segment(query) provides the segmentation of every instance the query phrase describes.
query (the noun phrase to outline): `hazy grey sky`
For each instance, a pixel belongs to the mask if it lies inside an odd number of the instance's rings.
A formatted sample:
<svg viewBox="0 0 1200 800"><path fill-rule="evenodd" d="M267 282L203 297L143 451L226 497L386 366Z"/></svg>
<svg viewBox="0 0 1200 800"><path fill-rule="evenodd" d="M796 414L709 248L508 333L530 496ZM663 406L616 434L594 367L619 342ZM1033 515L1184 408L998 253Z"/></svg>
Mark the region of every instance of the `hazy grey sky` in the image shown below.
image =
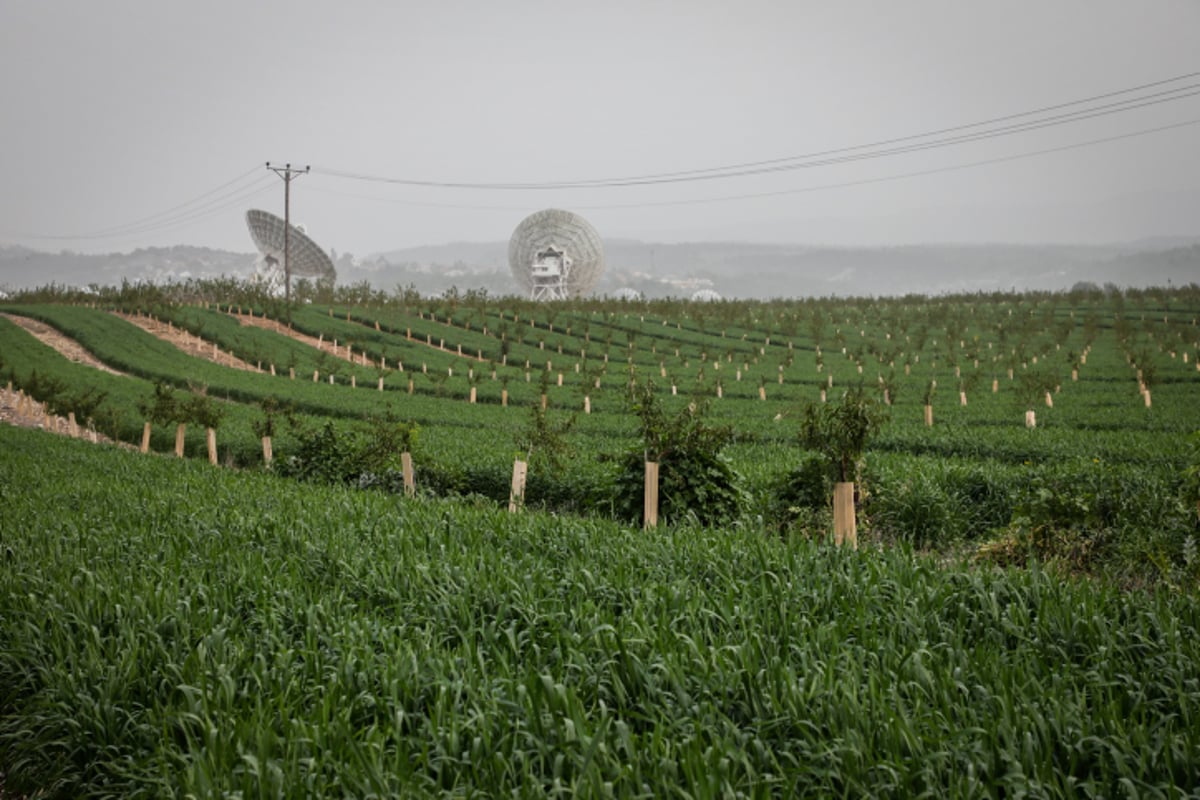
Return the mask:
<svg viewBox="0 0 1200 800"><path fill-rule="evenodd" d="M1200 71L1200 3L1196 0L814 1L566 2L328 2L0 0L0 241L53 250L110 251L179 243L252 251L242 216L249 206L282 213L283 185L262 162L311 164L314 172L293 182L292 213L322 245L361 255L395 247L467 240L504 240L529 212L553 205L582 212L604 236L661 241L710 240L876 244L957 241L1103 241L1200 230L1200 124L1067 151L904 179L884 179L1200 120L1200 96L1030 132L851 163L718 180L600 189L531 191L433 188L350 180L332 172L446 182L554 182L693 170L803 155L963 125ZM115 230L122 235L74 239L65 237ZM780 192L756 199L696 201Z"/></svg>

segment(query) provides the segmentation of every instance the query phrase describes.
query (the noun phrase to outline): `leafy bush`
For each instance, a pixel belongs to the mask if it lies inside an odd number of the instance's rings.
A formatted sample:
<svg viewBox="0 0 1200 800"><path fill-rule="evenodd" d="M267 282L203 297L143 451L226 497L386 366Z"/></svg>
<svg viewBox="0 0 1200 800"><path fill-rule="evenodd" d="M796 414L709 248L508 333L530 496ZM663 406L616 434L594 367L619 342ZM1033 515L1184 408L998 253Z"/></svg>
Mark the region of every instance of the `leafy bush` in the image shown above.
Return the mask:
<svg viewBox="0 0 1200 800"><path fill-rule="evenodd" d="M30 372L28 379L20 383L25 393L37 401L42 402L53 408L58 398L66 392L67 384L53 375L41 374L35 369Z"/></svg>
<svg viewBox="0 0 1200 800"><path fill-rule="evenodd" d="M101 412L101 407L108 393L93 387L77 391L65 397L58 398L54 406L55 411L63 416L73 413L77 422L85 424L92 424L106 416Z"/></svg>
<svg viewBox="0 0 1200 800"><path fill-rule="evenodd" d="M280 460L276 470L282 475L319 483L350 485L366 488L378 487L393 491L402 491L401 452L410 451L416 440L417 426L411 423L402 423L392 418L372 420L370 429L338 429L330 420L318 428L298 431L296 450Z"/></svg>
<svg viewBox="0 0 1200 800"><path fill-rule="evenodd" d="M263 418L252 423L252 429L257 437L262 438L275 436L279 426L280 418L285 419L295 427L296 421L294 404L282 402L274 396L270 396L261 400L259 404L263 414Z"/></svg>
<svg viewBox="0 0 1200 800"><path fill-rule="evenodd" d="M876 401L866 395L861 384L847 389L840 402L821 404L809 403L805 408L799 436L802 445L817 452L824 458L834 480L840 482L856 481L860 466L859 462L868 442L887 419L887 413Z"/></svg>
<svg viewBox="0 0 1200 800"><path fill-rule="evenodd" d="M644 506L644 463L649 460L659 464L659 514L665 520L683 520L690 514L703 524L715 524L736 517L745 499L739 476L721 450L733 440L733 428L709 425L703 418L705 407L702 402L689 403L672 416L664 408L651 382L633 389L634 399L630 409L638 418L641 445L629 450L621 457L615 487L614 507L620 516L633 520L641 519Z"/></svg>
<svg viewBox="0 0 1200 800"><path fill-rule="evenodd" d="M514 438L518 450L523 452L532 469L539 472L548 470L561 471L566 467L568 461L573 454L573 450L566 437L576 423L577 418L574 414L556 422L551 420L549 412L538 403L530 406L530 416L528 425L517 432Z"/></svg>
<svg viewBox="0 0 1200 800"><path fill-rule="evenodd" d="M765 511L767 522L782 529L826 529L829 521L824 518L830 514L830 500L833 490L832 481L826 461L816 453L806 453L801 456L799 465L778 478L770 482L766 492Z"/></svg>
<svg viewBox="0 0 1200 800"><path fill-rule="evenodd" d="M147 421L157 425L166 425L183 420L181 408L182 402L171 387L161 382L155 382L153 390L153 394L150 399L139 402L138 406L139 410Z"/></svg>
<svg viewBox="0 0 1200 800"><path fill-rule="evenodd" d="M998 538L980 547L979 558L1001 564L1023 564L1031 557L1071 572L1107 575L1125 584L1140 584L1162 578L1194 584L1200 577L1200 565L1188 556L1197 534L1196 511L1175 492L1168 477L1133 468L1111 465L1097 459L1086 463L1075 462L1033 471L1018 494L1011 521Z"/></svg>
<svg viewBox="0 0 1200 800"><path fill-rule="evenodd" d="M203 391L195 391L181 410L185 420L206 428L218 428L224 416L223 408L206 395Z"/></svg>
<svg viewBox="0 0 1200 800"><path fill-rule="evenodd" d="M357 480L361 472L357 455L357 447L350 437L337 431L331 421L326 421L322 427L297 433L298 443L296 451L279 460L275 469L282 475L324 484L346 484Z"/></svg>

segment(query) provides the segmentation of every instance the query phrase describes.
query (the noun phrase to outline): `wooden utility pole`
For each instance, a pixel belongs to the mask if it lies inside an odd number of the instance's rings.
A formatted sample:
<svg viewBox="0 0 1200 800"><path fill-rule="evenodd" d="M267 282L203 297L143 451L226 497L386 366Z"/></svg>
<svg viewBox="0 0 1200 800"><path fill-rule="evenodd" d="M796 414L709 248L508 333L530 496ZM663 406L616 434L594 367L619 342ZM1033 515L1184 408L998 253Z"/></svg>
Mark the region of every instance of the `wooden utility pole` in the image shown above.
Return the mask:
<svg viewBox="0 0 1200 800"><path fill-rule="evenodd" d="M281 166L272 166L270 162L266 162L266 169L276 173L285 183L284 248L285 300L289 321L291 308L290 296L290 184L293 178L299 175L309 173L311 167L306 165L303 169L291 167L290 163Z"/></svg>

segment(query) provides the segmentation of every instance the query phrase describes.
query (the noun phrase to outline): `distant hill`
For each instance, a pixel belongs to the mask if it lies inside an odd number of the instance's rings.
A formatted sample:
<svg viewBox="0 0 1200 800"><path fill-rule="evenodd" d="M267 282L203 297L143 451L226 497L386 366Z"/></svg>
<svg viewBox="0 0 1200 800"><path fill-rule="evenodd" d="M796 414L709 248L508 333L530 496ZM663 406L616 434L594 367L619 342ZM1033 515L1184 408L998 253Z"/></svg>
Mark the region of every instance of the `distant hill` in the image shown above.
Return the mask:
<svg viewBox="0 0 1200 800"><path fill-rule="evenodd" d="M0 287L15 289L36 287L52 283L69 286L85 287L91 284L118 285L124 280L157 282L226 276L247 277L253 271L256 255L180 245L171 247L139 249L130 253L82 254L66 250L55 253L40 252L17 246L0 246Z"/></svg>
<svg viewBox="0 0 1200 800"><path fill-rule="evenodd" d="M711 288L727 297L930 294L1024 289L1064 291L1080 281L1121 286L1180 285L1200 281L1200 236L1177 236L1101 245L932 244L889 247L846 247L718 242L662 244L618 239L605 241L606 269L597 292L608 293L629 286L649 297L687 296L699 288ZM142 249L126 254L86 255L64 251L53 255L16 246L0 247L0 288L17 289L56 283L69 286L116 285L123 280L156 282L221 276L246 277L253 271L255 255L187 246ZM411 286L428 295L450 289L485 289L495 296L516 291L507 263L507 242L461 242L388 251L356 259L345 253L336 258L339 284L366 282L383 291Z"/></svg>
<svg viewBox="0 0 1200 800"><path fill-rule="evenodd" d="M888 247L842 247L729 242L662 244L625 240L605 240L606 271L597 289L603 294L628 285L648 296L688 295L697 288L712 288L727 297L755 297L968 292L1017 289L1064 290L1081 281L1132 286L1183 284L1200 280L1200 236L1178 236L1104 245L935 244ZM439 292L450 286L487 288L491 292L511 292L513 285L507 262L507 242L459 243L392 251L369 256L356 269L340 273L347 280L367 280L379 288L414 285L423 292Z"/></svg>

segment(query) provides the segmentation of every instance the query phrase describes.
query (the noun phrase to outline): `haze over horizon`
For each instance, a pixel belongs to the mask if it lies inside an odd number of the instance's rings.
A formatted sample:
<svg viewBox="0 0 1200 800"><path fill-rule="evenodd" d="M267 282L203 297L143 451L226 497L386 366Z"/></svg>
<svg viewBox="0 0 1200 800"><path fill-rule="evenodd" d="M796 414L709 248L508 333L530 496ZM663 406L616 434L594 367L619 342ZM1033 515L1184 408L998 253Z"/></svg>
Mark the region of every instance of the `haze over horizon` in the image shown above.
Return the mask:
<svg viewBox="0 0 1200 800"><path fill-rule="evenodd" d="M712 2L345 4L216 1L195 6L119 0L107 3L17 2L7 5L0 28L0 105L7 123L0 159L0 243L101 254L176 243L252 252L243 217L252 206L283 214L283 184L263 162L313 166L292 184L292 215L324 247L360 255L442 242L505 241L521 218L543 207L563 207L584 215L605 238L652 242L715 241L870 246L928 243L1104 243L1200 232L1200 94L1200 3L1178 0L1133 4L1113 0L981 5L929 0L912 3ZM1015 117L1089 98L1095 112L1065 119L1082 105ZM606 186L562 187L547 184L627 178Z"/></svg>

